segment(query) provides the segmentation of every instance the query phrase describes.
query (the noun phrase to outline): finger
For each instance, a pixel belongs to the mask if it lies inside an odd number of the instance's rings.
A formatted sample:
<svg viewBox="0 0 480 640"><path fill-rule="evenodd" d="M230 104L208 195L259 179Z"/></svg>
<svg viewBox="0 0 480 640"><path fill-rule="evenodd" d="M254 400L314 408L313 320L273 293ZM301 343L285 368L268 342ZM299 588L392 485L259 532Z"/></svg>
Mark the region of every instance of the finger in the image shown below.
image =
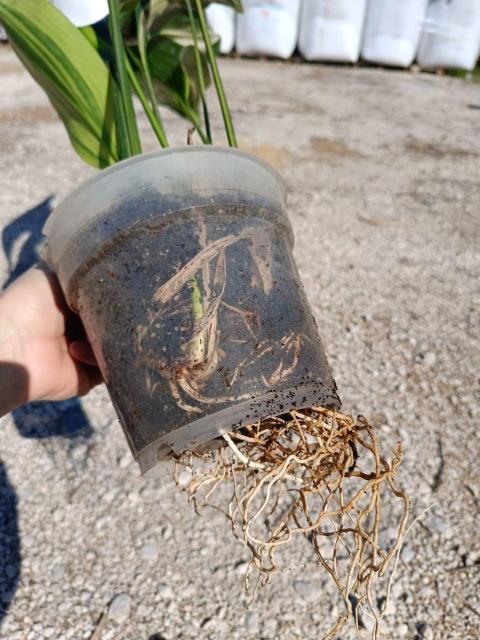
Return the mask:
<svg viewBox="0 0 480 640"><path fill-rule="evenodd" d="M77 368L78 381L77 386L76 395L81 396L85 395L94 387L103 383L104 381L100 370L94 366L85 365L78 363Z"/></svg>
<svg viewBox="0 0 480 640"><path fill-rule="evenodd" d="M83 364L98 367L98 364L89 343L82 341L74 341L69 344L69 352L72 357Z"/></svg>

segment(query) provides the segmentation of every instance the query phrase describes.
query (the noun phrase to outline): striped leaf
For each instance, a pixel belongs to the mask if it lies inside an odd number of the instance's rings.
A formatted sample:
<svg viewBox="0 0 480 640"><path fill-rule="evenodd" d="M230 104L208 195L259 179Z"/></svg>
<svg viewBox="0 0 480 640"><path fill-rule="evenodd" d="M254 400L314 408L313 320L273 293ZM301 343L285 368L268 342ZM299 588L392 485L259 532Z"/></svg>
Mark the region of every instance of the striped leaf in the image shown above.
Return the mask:
<svg viewBox="0 0 480 640"><path fill-rule="evenodd" d="M81 158L94 167L101 168L119 161L116 138L114 110L114 81L107 66L90 42L69 20L46 0L0 0L0 23L5 27L11 44L19 57L32 76L44 90L64 124L74 148Z"/></svg>

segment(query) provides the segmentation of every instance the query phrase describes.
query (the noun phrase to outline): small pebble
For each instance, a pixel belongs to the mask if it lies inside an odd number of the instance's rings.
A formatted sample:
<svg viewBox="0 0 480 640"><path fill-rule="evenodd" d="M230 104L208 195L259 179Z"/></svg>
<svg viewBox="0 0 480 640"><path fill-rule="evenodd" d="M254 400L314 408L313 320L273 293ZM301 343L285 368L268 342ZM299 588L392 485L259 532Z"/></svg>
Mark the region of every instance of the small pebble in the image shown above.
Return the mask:
<svg viewBox="0 0 480 640"><path fill-rule="evenodd" d="M432 351L429 351L424 354L423 362L426 366L431 367L435 365L437 358L436 354Z"/></svg>
<svg viewBox="0 0 480 640"><path fill-rule="evenodd" d="M264 622L262 632L262 636L268 638L277 638L277 621L271 617Z"/></svg>
<svg viewBox="0 0 480 640"><path fill-rule="evenodd" d="M244 576L247 570L249 563L248 561L242 561L237 563L236 563L234 567L234 570L237 575Z"/></svg>
<svg viewBox="0 0 480 640"><path fill-rule="evenodd" d="M183 469L178 475L178 483L179 487L184 488L188 485L192 478L192 472L186 469Z"/></svg>
<svg viewBox="0 0 480 640"><path fill-rule="evenodd" d="M150 617L152 612L152 608L144 604L140 604L138 607L136 612L139 618L148 618Z"/></svg>
<svg viewBox="0 0 480 640"><path fill-rule="evenodd" d="M173 591L169 584L164 583L160 583L158 586L157 591L157 595L164 599L171 599L173 596Z"/></svg>
<svg viewBox="0 0 480 640"><path fill-rule="evenodd" d="M448 522L442 518L434 516L430 519L429 526L446 538L450 538L453 537L454 533L452 528Z"/></svg>
<svg viewBox="0 0 480 640"><path fill-rule="evenodd" d="M181 593L181 597L184 599L191 599L195 597L196 593L196 588L194 584L190 583L191 584L187 584L182 590Z"/></svg>
<svg viewBox="0 0 480 640"><path fill-rule="evenodd" d="M132 456L130 452L126 452L123 456L122 455L118 461L118 464L120 468L124 468L128 467L133 460Z"/></svg>
<svg viewBox="0 0 480 640"><path fill-rule="evenodd" d="M168 524L161 530L161 535L164 541L168 541L171 537L173 532L173 528L172 525Z"/></svg>
<svg viewBox="0 0 480 640"><path fill-rule="evenodd" d="M384 614L384 615L389 616L394 615L396 612L396 606L393 598L390 598L385 609Z"/></svg>
<svg viewBox="0 0 480 640"><path fill-rule="evenodd" d="M293 584L294 589L306 602L311 603L317 601L321 598L324 593L324 584L319 581L312 581L296 580Z"/></svg>
<svg viewBox="0 0 480 640"><path fill-rule="evenodd" d="M249 611L245 616L245 627L247 632L251 634L258 634L259 630L259 621L257 612L253 611Z"/></svg>
<svg viewBox="0 0 480 640"><path fill-rule="evenodd" d="M228 634L230 626L228 622L228 621L221 619L215 621L214 630L215 628L216 633L222 637L226 637Z"/></svg>
<svg viewBox="0 0 480 640"><path fill-rule="evenodd" d="M409 546L405 546L402 550L401 552L401 556L402 560L406 563L410 563L416 556L417 555L415 551Z"/></svg>
<svg viewBox="0 0 480 640"><path fill-rule="evenodd" d="M124 623L129 617L130 613L131 601L130 596L126 593L122 593L116 595L112 600L109 606L108 611L108 618L112 620L118 624Z"/></svg>
<svg viewBox="0 0 480 640"><path fill-rule="evenodd" d="M157 560L158 556L158 547L156 541L149 541L144 544L141 550L141 555L142 559L146 561L153 562Z"/></svg>
<svg viewBox="0 0 480 640"><path fill-rule="evenodd" d="M419 630L421 639L423 640L434 640L434 632L432 627L428 624L425 623L421 625Z"/></svg>
<svg viewBox="0 0 480 640"><path fill-rule="evenodd" d="M51 574L51 580L55 582L63 579L65 575L65 566L62 564L58 564L53 567Z"/></svg>

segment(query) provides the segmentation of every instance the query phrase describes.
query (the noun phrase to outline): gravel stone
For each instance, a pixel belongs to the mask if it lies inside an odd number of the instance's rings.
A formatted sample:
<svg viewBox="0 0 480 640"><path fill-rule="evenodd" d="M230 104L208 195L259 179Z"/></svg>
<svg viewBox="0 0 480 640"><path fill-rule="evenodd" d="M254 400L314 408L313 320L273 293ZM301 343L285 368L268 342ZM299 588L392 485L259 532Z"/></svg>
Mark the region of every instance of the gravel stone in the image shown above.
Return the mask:
<svg viewBox="0 0 480 640"><path fill-rule="evenodd" d="M158 585L157 589L157 593L160 598L165 599L171 599L173 596L173 591L170 585L165 583L162 583Z"/></svg>
<svg viewBox="0 0 480 640"><path fill-rule="evenodd" d="M413 561L416 555L414 550L411 546L407 545L402 549L401 554L402 559L405 563L409 563Z"/></svg>
<svg viewBox="0 0 480 640"><path fill-rule="evenodd" d="M151 615L152 611L152 607L147 606L144 604L140 604L137 608L136 612L139 618L149 618Z"/></svg>
<svg viewBox="0 0 480 640"><path fill-rule="evenodd" d="M234 569L235 573L240 576L244 577L246 573L249 565L249 561L241 561L237 563L236 562Z"/></svg>
<svg viewBox="0 0 480 640"><path fill-rule="evenodd" d="M58 564L53 567L51 574L51 577L52 581L59 581L64 579L66 572L65 566L62 564Z"/></svg>
<svg viewBox="0 0 480 640"><path fill-rule="evenodd" d="M447 521L440 517L435 516L431 518L429 525L436 531L446 538L452 538L454 535L454 530Z"/></svg>
<svg viewBox="0 0 480 640"><path fill-rule="evenodd" d="M162 528L161 533L162 538L165 542L169 541L172 536L173 531L173 527L170 524Z"/></svg>
<svg viewBox="0 0 480 640"><path fill-rule="evenodd" d="M268 638L273 638L277 637L277 631L278 625L276 619L270 618L263 623L262 628L262 636Z"/></svg>
<svg viewBox="0 0 480 640"><path fill-rule="evenodd" d="M259 630L259 617L257 612L253 611L249 611L245 616L245 628L247 633L254 634L258 634Z"/></svg>
<svg viewBox="0 0 480 640"><path fill-rule="evenodd" d="M179 472L178 477L178 483L181 488L185 488L188 484L190 481L192 477L192 472L188 470L184 469Z"/></svg>
<svg viewBox="0 0 480 640"><path fill-rule="evenodd" d="M158 544L154 541L150 541L145 543L141 550L141 556L143 560L151 562L155 562L158 557Z"/></svg>
<svg viewBox="0 0 480 640"><path fill-rule="evenodd" d="M122 593L116 595L112 600L109 606L108 611L108 617L116 623L121 624L127 621L130 615L131 601L130 596L126 593Z"/></svg>
<svg viewBox="0 0 480 640"><path fill-rule="evenodd" d="M424 354L423 361L424 364L428 367L433 367L436 363L437 359L437 355L433 352L432 351L428 351L428 352Z"/></svg>
<svg viewBox="0 0 480 640"><path fill-rule="evenodd" d="M432 626L426 623L424 623L420 626L419 630L420 636L423 640L434 640L435 636L434 630L433 630Z"/></svg>
<svg viewBox="0 0 480 640"><path fill-rule="evenodd" d="M323 582L317 581L296 580L293 584L294 589L299 596L307 603L312 603L318 601L322 596L325 590L325 586Z"/></svg>

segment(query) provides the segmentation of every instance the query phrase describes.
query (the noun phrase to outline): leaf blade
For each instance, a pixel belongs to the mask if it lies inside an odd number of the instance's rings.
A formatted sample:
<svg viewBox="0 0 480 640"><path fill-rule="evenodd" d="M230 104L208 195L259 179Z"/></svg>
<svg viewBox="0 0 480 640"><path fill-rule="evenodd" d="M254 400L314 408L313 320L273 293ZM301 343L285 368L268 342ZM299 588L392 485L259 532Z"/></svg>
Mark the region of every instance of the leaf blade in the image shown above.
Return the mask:
<svg viewBox="0 0 480 640"><path fill-rule="evenodd" d="M82 159L93 166L101 168L117 162L119 158L117 146L112 87L113 80L106 65L84 35L47 0L0 0L0 21L6 29L12 46L31 75L43 89L63 122L75 150Z"/></svg>

